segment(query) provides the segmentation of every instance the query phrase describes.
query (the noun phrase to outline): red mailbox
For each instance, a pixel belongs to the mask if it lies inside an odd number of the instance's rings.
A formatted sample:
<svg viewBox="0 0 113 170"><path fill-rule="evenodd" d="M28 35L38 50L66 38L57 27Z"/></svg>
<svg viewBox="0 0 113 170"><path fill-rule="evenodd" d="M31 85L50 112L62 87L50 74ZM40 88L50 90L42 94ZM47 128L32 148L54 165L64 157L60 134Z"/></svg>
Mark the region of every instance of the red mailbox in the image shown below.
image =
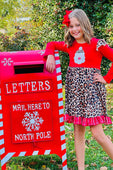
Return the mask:
<svg viewBox="0 0 113 170"><path fill-rule="evenodd" d="M6 163L11 157L22 156L48 154L57 154L62 160L63 170L67 170L66 147L65 138L65 134L63 118L63 101L62 88L61 71L60 64L59 55L57 51L55 51L56 69L53 74L46 71L45 66L43 59L44 50L40 50L36 51L32 51L10 52L0 52L0 78L1 82L0 93L0 142L1 164L2 170L6 169Z"/></svg>

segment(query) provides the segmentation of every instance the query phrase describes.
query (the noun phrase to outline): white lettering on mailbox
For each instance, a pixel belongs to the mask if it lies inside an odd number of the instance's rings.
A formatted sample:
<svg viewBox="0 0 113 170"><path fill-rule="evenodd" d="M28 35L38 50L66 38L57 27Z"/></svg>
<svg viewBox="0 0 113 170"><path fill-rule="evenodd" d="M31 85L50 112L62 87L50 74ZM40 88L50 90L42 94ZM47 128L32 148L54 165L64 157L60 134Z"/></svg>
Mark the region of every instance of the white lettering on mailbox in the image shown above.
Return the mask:
<svg viewBox="0 0 113 170"><path fill-rule="evenodd" d="M16 94L21 93L36 92L51 91L53 87L52 86L52 80L42 80L38 81L34 81L20 82L10 82L5 84L5 88L6 94Z"/></svg>
<svg viewBox="0 0 113 170"><path fill-rule="evenodd" d="M15 141L29 141L34 140L34 134L30 133L26 134L16 134L15 137Z"/></svg>
<svg viewBox="0 0 113 170"><path fill-rule="evenodd" d="M15 143L33 142L40 141L48 141L53 140L53 125L52 120L53 122L52 111L52 101L50 100L41 100L37 101L31 101L19 102L11 103L10 107L11 113L11 122L12 132L11 130L12 136L12 142Z"/></svg>
<svg viewBox="0 0 113 170"><path fill-rule="evenodd" d="M32 89L32 91L37 91L36 82L36 81L30 83L33 85L31 85Z"/></svg>
<svg viewBox="0 0 113 170"><path fill-rule="evenodd" d="M30 82L25 82L26 90L26 92L30 92L29 91Z"/></svg>
<svg viewBox="0 0 113 170"><path fill-rule="evenodd" d="M36 139L42 139L51 138L51 131L46 131L48 132L42 132L36 133Z"/></svg>
<svg viewBox="0 0 113 170"><path fill-rule="evenodd" d="M17 83L12 83L13 93L17 93Z"/></svg>
<svg viewBox="0 0 113 170"><path fill-rule="evenodd" d="M43 83L42 81L38 81L39 85L39 91L40 91L44 90Z"/></svg>
<svg viewBox="0 0 113 170"><path fill-rule="evenodd" d="M6 90L7 94L11 94L11 90L8 89L8 84L4 85L6 86Z"/></svg>
<svg viewBox="0 0 113 170"><path fill-rule="evenodd" d="M18 84L20 87L20 92L23 92L23 89L24 83L20 83Z"/></svg>
<svg viewBox="0 0 113 170"><path fill-rule="evenodd" d="M26 110L30 111L41 110L45 109L43 110L48 109L46 110L50 109L50 102L44 102L40 103L35 103L29 104L31 103L27 104L13 104L12 107L13 111L28 111Z"/></svg>
<svg viewBox="0 0 113 170"><path fill-rule="evenodd" d="M45 88L47 91L51 89L50 88L49 81L45 81L45 86L46 84Z"/></svg>
<svg viewBox="0 0 113 170"><path fill-rule="evenodd" d="M39 132L35 134L31 133L23 134L15 134L15 142L24 142L27 141L25 142L30 141L35 141L33 140L39 141L37 140L41 141L39 140L50 139L51 137L51 131L47 131L43 132Z"/></svg>

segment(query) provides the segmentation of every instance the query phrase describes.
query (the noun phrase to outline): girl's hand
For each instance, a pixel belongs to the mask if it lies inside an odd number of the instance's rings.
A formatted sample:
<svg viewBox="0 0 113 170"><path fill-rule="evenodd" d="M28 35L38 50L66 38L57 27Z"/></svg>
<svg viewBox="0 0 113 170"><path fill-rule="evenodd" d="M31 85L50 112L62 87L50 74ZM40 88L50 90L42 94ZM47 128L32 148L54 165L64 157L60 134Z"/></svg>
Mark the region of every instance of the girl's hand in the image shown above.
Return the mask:
<svg viewBox="0 0 113 170"><path fill-rule="evenodd" d="M55 67L56 63L55 65L55 59L53 55L48 55L46 63L46 68L49 72L53 73L54 69L55 71Z"/></svg>
<svg viewBox="0 0 113 170"><path fill-rule="evenodd" d="M104 84L106 84L106 82L102 75L98 74L99 73L95 73L94 76L94 82L100 82Z"/></svg>

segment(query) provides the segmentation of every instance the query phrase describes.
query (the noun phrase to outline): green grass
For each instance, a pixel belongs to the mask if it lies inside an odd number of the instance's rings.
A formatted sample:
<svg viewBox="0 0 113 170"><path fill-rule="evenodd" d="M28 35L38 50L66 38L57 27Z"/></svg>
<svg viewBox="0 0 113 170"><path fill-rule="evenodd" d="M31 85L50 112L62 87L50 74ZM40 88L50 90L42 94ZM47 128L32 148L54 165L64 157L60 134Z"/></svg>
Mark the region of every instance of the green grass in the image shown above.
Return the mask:
<svg viewBox="0 0 113 170"><path fill-rule="evenodd" d="M8 163L7 168L8 166L10 170L10 168L13 170L17 170L21 169L23 170L27 170L31 169L30 170L34 169L39 170L43 170L48 168L48 170L51 169L49 170L59 169L58 167L60 163L61 166L61 159L56 155L47 155L49 156L42 155L38 155L40 156L35 156L15 157L11 158L11 161Z"/></svg>
<svg viewBox="0 0 113 170"><path fill-rule="evenodd" d="M47 156L41 155L37 156L21 157L11 158L7 165L7 170L34 170L45 170L43 169L50 170L60 170L61 168L62 161L61 160L57 155L49 155ZM101 167L107 167L108 170L113 170L113 168L111 165L113 162L103 150L101 147L95 140L92 136L89 127L86 127L86 133L85 135L86 141L85 158L86 170L100 170ZM77 165L76 156L74 148L74 129L72 124L65 123L66 140L67 156L67 164L69 169L70 167L70 170L77 170ZM113 84L109 85L106 85L108 95L107 98L108 114L111 118L113 122ZM103 125L104 130L106 135L111 138L111 139L113 143L113 125L109 125L105 126ZM65 96L65 92L63 89L63 96Z"/></svg>

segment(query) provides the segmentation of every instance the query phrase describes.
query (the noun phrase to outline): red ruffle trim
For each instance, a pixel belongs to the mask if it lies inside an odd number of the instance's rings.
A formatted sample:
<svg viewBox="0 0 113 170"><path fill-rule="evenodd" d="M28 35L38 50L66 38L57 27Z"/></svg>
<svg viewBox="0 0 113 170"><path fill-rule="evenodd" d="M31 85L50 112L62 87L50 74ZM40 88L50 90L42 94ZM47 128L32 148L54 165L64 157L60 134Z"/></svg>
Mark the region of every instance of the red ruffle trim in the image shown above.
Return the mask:
<svg viewBox="0 0 113 170"><path fill-rule="evenodd" d="M65 114L64 117L64 121L70 123L72 123L84 126L88 126L100 124L106 124L104 125L112 124L112 122L110 118L111 117L103 116L93 117L89 118L79 117L70 116L67 114Z"/></svg>

